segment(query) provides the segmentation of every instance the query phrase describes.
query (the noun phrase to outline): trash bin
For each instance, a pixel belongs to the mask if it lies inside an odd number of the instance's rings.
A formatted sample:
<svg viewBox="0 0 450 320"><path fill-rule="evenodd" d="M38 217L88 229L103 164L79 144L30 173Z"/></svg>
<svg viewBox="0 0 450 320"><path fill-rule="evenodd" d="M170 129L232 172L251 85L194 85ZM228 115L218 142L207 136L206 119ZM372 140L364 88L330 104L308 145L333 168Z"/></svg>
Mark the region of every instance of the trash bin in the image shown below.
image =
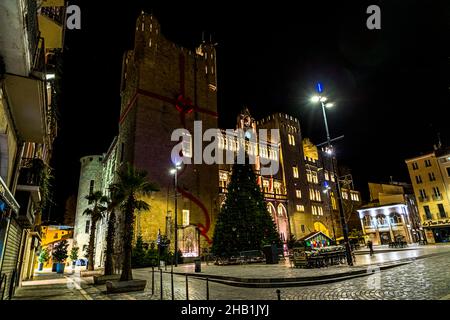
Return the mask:
<svg viewBox="0 0 450 320"><path fill-rule="evenodd" d="M195 272L201 272L201 260L199 259L197 259L193 262L195 262Z"/></svg>

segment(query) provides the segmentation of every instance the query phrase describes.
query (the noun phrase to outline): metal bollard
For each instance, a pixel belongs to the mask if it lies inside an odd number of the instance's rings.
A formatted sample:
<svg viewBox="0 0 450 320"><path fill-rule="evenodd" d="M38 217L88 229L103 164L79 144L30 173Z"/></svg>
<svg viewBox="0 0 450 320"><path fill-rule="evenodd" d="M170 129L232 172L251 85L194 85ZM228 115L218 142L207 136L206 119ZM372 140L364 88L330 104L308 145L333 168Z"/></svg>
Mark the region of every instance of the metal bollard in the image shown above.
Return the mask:
<svg viewBox="0 0 450 320"><path fill-rule="evenodd" d="M152 265L152 296L154 293L154 268Z"/></svg>
<svg viewBox="0 0 450 320"><path fill-rule="evenodd" d="M206 278L206 300L209 300L209 278Z"/></svg>
<svg viewBox="0 0 450 320"><path fill-rule="evenodd" d="M172 268L171 275L171 286L172 300L174 300L174 283L173 274L173 270Z"/></svg>
<svg viewBox="0 0 450 320"><path fill-rule="evenodd" d="M163 271L161 268L160 273L160 299L163 300Z"/></svg>
<svg viewBox="0 0 450 320"><path fill-rule="evenodd" d="M278 300L281 300L281 292L278 288L276 291Z"/></svg>
<svg viewBox="0 0 450 320"><path fill-rule="evenodd" d="M188 274L186 274L186 300L189 300L189 294L188 279Z"/></svg>

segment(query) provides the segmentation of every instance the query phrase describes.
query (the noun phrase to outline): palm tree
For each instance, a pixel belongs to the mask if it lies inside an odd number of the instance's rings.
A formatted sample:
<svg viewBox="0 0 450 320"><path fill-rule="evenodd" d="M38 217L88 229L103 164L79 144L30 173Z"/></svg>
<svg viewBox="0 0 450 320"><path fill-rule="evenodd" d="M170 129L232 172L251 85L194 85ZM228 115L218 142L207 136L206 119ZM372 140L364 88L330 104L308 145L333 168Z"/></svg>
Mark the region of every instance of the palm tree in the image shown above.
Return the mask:
<svg viewBox="0 0 450 320"><path fill-rule="evenodd" d="M89 238L88 255L88 270L93 271L94 269L94 249L95 243L96 227L97 223L103 216L107 209L105 205L107 202L107 197L103 195L101 191L96 191L84 197L86 198L92 206L92 207L85 209L83 213L85 215L89 215L91 218L91 225Z"/></svg>
<svg viewBox="0 0 450 320"><path fill-rule="evenodd" d="M110 197L108 203L108 208L109 214L107 230L106 241L105 264L104 275L113 275L114 271L113 260L114 249L115 233L115 229L116 215L115 211L123 200L123 192L118 184L111 184L109 190L110 188Z"/></svg>
<svg viewBox="0 0 450 320"><path fill-rule="evenodd" d="M122 200L120 202L120 206L121 210L125 215L123 243L123 249L124 255L122 265L122 271L120 281L127 281L132 280L131 258L132 250L133 229L134 221L134 211L149 210L151 206L146 202L137 198L144 196L150 196L152 192L159 191L159 188L154 184L148 181L146 177L147 171L135 169L132 165L128 164L123 170L118 173L118 181L115 188L120 191Z"/></svg>

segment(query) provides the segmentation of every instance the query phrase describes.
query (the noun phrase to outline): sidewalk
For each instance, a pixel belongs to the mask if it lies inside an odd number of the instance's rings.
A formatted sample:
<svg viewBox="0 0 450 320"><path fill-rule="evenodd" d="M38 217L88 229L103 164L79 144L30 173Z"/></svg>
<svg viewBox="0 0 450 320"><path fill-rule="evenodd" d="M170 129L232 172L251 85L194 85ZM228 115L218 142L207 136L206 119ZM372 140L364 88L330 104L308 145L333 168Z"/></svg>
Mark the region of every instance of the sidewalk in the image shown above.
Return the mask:
<svg viewBox="0 0 450 320"><path fill-rule="evenodd" d="M85 300L86 298L81 291L77 289L68 276L68 274L57 274L51 272L40 272L36 274L33 280L23 281L21 287L16 288L15 294L13 300Z"/></svg>

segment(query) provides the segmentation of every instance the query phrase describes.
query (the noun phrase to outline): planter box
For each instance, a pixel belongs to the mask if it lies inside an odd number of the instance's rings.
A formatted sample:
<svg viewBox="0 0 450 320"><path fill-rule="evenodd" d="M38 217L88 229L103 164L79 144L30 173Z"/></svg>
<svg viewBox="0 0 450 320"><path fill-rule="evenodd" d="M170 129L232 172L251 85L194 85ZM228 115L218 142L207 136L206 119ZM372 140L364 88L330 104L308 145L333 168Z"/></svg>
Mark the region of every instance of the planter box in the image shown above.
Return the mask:
<svg viewBox="0 0 450 320"><path fill-rule="evenodd" d="M56 272L59 274L64 274L65 264L63 263L58 263L56 266Z"/></svg>
<svg viewBox="0 0 450 320"><path fill-rule="evenodd" d="M103 275L104 270L95 270L93 271L84 270L80 271L80 276L83 277L89 277L93 276L98 275L98 276Z"/></svg>
<svg viewBox="0 0 450 320"><path fill-rule="evenodd" d="M143 291L145 288L147 280L132 280L130 281L107 281L106 283L107 293L120 293L138 291Z"/></svg>
<svg viewBox="0 0 450 320"><path fill-rule="evenodd" d="M117 282L120 278L120 274L116 274L112 275L94 275L93 277L94 285L102 285L104 284L108 281L112 281L117 280Z"/></svg>

